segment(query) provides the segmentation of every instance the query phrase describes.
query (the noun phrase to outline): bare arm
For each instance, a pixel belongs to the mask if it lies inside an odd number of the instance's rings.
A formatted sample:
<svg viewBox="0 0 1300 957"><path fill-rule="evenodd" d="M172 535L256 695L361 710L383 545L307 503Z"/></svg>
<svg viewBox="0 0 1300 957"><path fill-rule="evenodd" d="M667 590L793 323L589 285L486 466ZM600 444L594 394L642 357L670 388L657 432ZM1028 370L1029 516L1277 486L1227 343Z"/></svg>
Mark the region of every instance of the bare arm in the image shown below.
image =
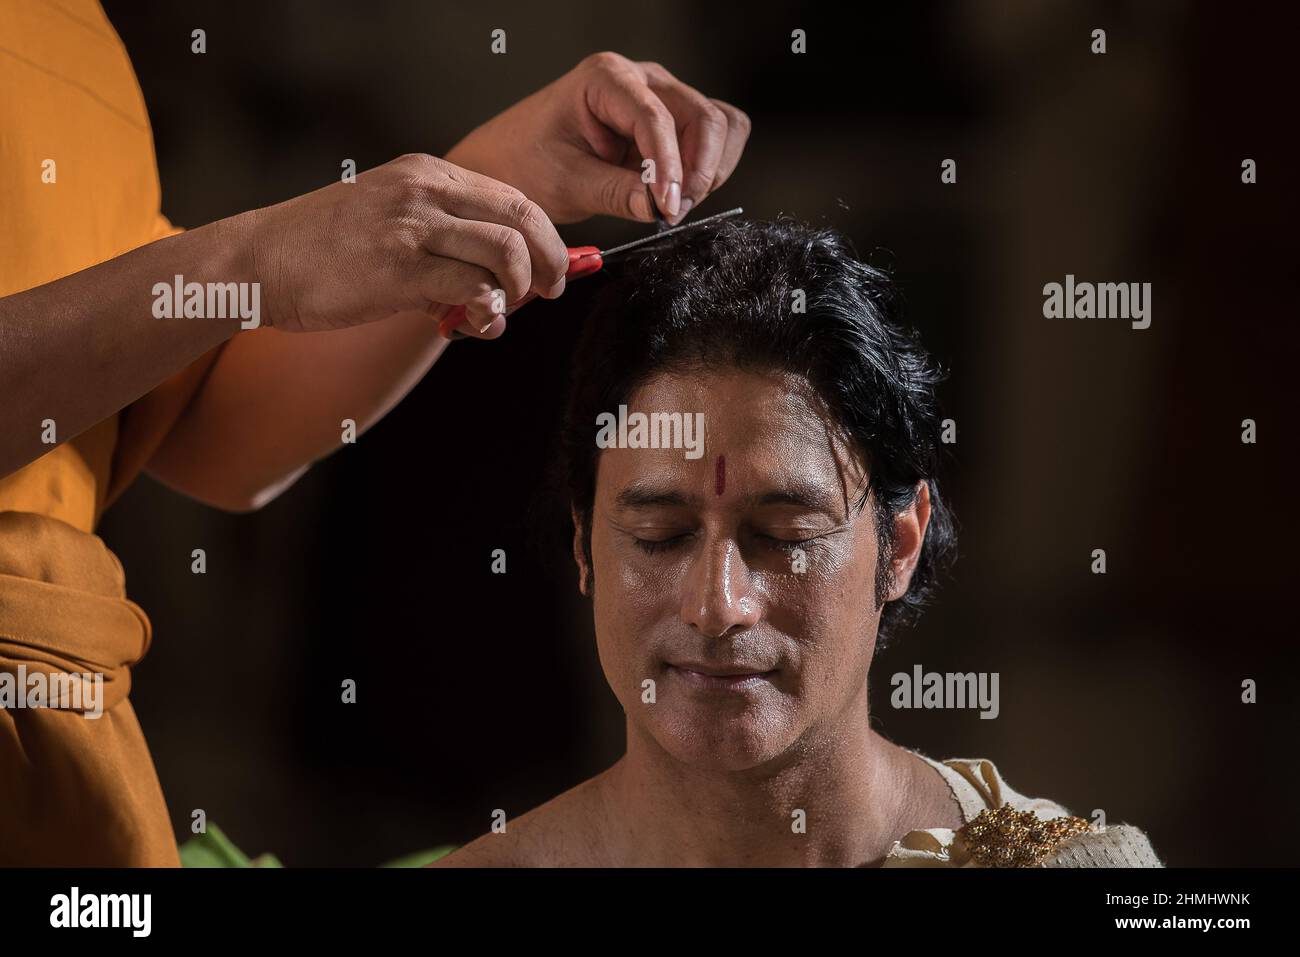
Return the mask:
<svg viewBox="0 0 1300 957"><path fill-rule="evenodd" d="M290 334L267 328L244 333L228 344L190 405L148 464L148 471L163 482L199 500L232 511L256 510L292 484L310 465L341 446L344 420L351 419L359 436L384 415L414 387L448 345L428 313L413 312L396 315L368 325L327 332Z"/></svg>
<svg viewBox="0 0 1300 957"><path fill-rule="evenodd" d="M155 282L171 282L178 273L188 281L251 281L244 221L234 218L161 240L65 278L0 299L0 396L4 396L3 426L0 430L0 476L8 475L52 449L42 439L44 420L54 420L54 436L60 444L109 417L239 330L239 319L155 319Z"/></svg>
<svg viewBox="0 0 1300 957"><path fill-rule="evenodd" d="M260 469L231 468L243 450L247 417L292 424L304 409L296 385L325 396L330 372L365 362L371 376L352 376L354 383L384 383L354 415L359 423L373 421L413 383L412 349L427 367L438 351L417 320L432 328L451 305L465 304L472 332L494 335L493 292L501 287L513 302L531 290L553 297L561 292L568 254L553 227L537 207L509 186L426 155L412 154L360 175L355 184L335 184L307 195L156 242L56 282L0 299L0 394L8 400L0 415L0 475L14 471L50 449L41 442L41 421L54 419L57 439L66 440L122 409L237 331L241 335L227 345L240 360L220 372L217 391L199 397L190 419L207 423L212 409L225 410L211 440L179 430L177 446L163 449L159 459L166 477L179 473L220 507L249 507L262 490L257 481L284 460L273 444L286 431L254 434L253 453L264 452ZM241 330L239 318L157 318L155 285L170 286L178 275L183 284L247 284L248 299L259 303L260 333ZM346 344L353 327L372 323L379 329L352 358L341 349L322 356L319 343L333 337ZM289 445L297 470L312 459L309 447ZM230 383L248 387L260 401L250 404L227 389ZM170 471L187 443L197 451ZM316 417L299 433L314 443ZM253 350L253 340L274 347ZM304 341L288 350L289 338ZM314 404L318 413L334 406Z"/></svg>

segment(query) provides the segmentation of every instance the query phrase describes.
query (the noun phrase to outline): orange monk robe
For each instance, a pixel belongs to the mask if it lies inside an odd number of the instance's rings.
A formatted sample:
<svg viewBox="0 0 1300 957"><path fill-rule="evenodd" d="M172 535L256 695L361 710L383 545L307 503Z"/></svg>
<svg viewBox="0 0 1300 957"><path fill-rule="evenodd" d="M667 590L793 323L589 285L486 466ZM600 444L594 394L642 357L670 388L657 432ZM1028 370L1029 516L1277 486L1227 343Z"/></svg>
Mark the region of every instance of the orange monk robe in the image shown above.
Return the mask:
<svg viewBox="0 0 1300 957"><path fill-rule="evenodd" d="M124 410L0 480L0 672L103 673L104 714L93 720L71 710L40 708L0 710L0 865L178 865L176 842L151 756L129 700L130 669L149 649L152 627L141 609L125 597L121 564L93 532L103 511L139 473L186 407L220 352L220 346ZM144 101L127 53L96 0L0 0L0 228L0 297L49 282L179 231L162 216L153 141ZM41 429L41 424L3 421L3 427Z"/></svg>

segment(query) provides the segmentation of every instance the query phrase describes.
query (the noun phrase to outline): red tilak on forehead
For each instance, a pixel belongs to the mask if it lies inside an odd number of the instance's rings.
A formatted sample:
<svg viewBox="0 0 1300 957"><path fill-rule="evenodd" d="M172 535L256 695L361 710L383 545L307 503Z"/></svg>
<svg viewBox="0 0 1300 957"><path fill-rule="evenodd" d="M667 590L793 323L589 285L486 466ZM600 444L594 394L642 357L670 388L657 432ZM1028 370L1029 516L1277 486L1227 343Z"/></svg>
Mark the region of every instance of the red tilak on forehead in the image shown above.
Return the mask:
<svg viewBox="0 0 1300 957"><path fill-rule="evenodd" d="M719 497L724 493L726 476L725 467L725 456L720 455L716 463L715 482L715 492Z"/></svg>

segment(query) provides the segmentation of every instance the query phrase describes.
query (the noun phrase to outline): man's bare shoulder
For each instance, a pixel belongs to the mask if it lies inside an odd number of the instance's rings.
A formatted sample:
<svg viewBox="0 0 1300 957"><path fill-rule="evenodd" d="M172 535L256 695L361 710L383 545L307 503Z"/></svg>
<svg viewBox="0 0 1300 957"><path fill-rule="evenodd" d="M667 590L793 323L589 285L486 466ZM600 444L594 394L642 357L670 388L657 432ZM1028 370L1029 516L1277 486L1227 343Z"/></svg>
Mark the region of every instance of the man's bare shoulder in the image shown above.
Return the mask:
<svg viewBox="0 0 1300 957"><path fill-rule="evenodd" d="M601 776L596 775L517 818L507 819L504 832L488 832L427 866L434 867L543 867L603 866L602 844L598 831L600 820L599 788Z"/></svg>

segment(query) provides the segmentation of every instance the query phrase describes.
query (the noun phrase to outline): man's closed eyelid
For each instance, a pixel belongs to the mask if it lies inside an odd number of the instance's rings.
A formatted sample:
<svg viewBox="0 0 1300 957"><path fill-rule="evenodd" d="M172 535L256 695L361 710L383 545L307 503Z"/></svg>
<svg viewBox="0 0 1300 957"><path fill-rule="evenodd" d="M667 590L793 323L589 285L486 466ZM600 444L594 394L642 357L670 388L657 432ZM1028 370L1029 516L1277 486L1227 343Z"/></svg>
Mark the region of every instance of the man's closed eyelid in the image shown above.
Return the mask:
<svg viewBox="0 0 1300 957"><path fill-rule="evenodd" d="M800 525L772 525L756 527L755 534L771 537L794 540L824 537L847 530L850 526L846 523L827 524L823 523Z"/></svg>

